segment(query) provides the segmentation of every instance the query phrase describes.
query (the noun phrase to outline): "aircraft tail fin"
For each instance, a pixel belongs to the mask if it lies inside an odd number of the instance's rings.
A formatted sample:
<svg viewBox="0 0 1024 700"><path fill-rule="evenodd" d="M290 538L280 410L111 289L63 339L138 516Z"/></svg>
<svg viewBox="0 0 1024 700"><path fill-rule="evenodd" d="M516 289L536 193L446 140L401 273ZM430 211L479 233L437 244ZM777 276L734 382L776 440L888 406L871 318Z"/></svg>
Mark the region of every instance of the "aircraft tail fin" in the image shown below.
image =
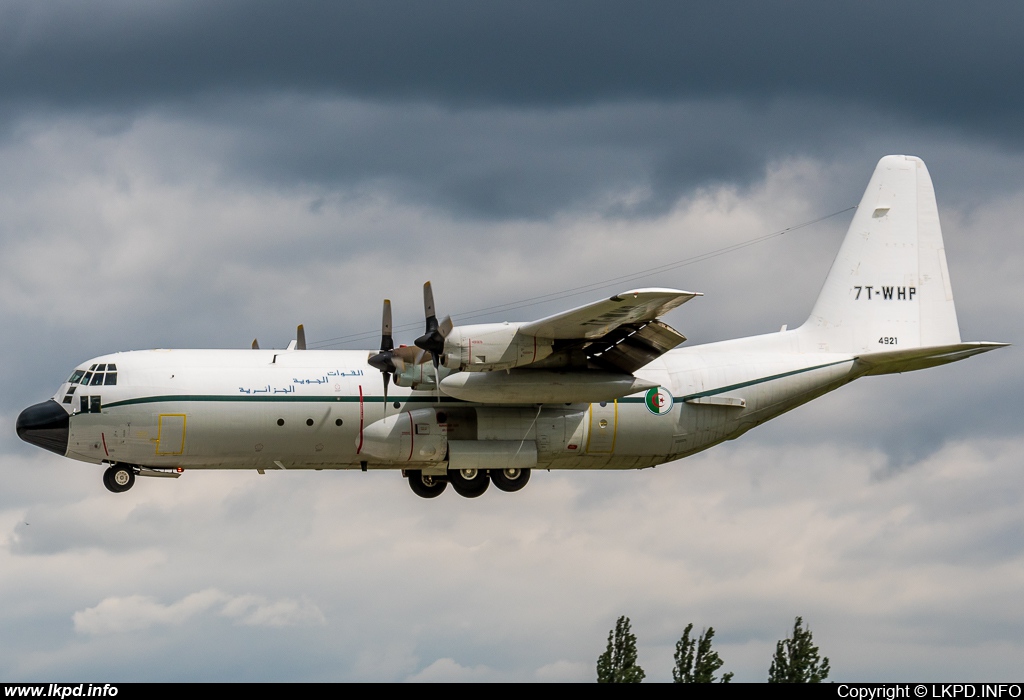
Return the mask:
<svg viewBox="0 0 1024 700"><path fill-rule="evenodd" d="M932 182L923 160L912 156L892 155L880 159L811 313L800 330L809 350L863 354L916 348L959 345L961 341Z"/></svg>

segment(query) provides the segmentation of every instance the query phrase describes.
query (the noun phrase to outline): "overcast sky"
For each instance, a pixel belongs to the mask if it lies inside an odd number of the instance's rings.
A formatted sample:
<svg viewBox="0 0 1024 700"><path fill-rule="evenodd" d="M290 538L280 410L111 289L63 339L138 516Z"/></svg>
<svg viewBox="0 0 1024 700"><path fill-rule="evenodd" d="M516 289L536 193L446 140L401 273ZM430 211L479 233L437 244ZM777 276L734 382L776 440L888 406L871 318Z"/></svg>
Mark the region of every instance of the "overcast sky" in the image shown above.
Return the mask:
<svg viewBox="0 0 1024 700"><path fill-rule="evenodd" d="M807 315L877 159L892 152L922 156L935 184L963 339L1022 342L1024 161L1021 3L841 2L348 2L0 2L0 323L4 329L0 448L0 677L4 680L589 680L618 615L630 615L648 680L671 680L672 649L688 623L716 628L716 647L738 681L764 680L776 642L803 616L838 680L1005 680L1018 676L1024 654L1024 383L1016 347L924 372L863 380L703 454L640 473L537 473L523 492L423 501L394 473L188 473L177 481L144 480L120 496L102 488L99 468L60 458L17 440L13 427L20 409L49 397L76 364L101 353L142 348L285 346L301 321L312 346L367 349L377 341L381 298L390 297L406 343L419 333L422 282L431 279L440 310L465 320L489 306L515 307L479 320L526 320L623 290L607 280L716 251L838 212L820 223L625 285L676 287L705 293L667 318L695 344L797 326Z"/></svg>

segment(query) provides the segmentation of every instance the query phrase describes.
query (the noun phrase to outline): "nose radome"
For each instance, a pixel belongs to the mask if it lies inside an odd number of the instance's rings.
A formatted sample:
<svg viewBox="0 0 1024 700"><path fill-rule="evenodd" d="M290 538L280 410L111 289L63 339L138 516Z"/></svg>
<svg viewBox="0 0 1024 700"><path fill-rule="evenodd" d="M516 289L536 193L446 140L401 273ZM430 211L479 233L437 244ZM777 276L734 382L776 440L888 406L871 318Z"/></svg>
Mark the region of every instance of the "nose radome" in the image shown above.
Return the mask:
<svg viewBox="0 0 1024 700"><path fill-rule="evenodd" d="M42 448L64 456L67 452L69 437L69 414L53 399L25 408L18 417L16 427L18 436L25 441Z"/></svg>

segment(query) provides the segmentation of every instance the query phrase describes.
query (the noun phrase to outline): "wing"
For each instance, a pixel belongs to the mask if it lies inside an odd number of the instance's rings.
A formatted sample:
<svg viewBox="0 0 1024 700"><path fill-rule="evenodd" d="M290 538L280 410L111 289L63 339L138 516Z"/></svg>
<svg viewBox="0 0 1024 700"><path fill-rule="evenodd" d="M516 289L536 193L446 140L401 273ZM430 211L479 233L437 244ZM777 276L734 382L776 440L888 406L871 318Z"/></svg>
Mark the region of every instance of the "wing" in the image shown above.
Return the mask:
<svg viewBox="0 0 1024 700"><path fill-rule="evenodd" d="M693 298L703 294L663 288L649 288L629 291L612 297L521 325L518 332L531 336L558 340L579 339L595 339L603 337L624 324L635 324L654 320Z"/></svg>
<svg viewBox="0 0 1024 700"><path fill-rule="evenodd" d="M456 327L448 339L454 345L447 353L446 368L454 358L462 371L452 373L441 380L440 387L446 394L463 400L484 403L563 403L607 401L648 389L653 385L631 374L685 340L685 336L657 319L662 315L701 294L670 289L637 289L529 323Z"/></svg>
<svg viewBox="0 0 1024 700"><path fill-rule="evenodd" d="M686 340L685 336L657 319L669 311L702 294L671 289L649 288L630 291L520 326L519 332L528 336L552 338L564 347L560 355L571 366L584 364L588 367L630 374ZM549 364L558 363L560 358L556 357Z"/></svg>

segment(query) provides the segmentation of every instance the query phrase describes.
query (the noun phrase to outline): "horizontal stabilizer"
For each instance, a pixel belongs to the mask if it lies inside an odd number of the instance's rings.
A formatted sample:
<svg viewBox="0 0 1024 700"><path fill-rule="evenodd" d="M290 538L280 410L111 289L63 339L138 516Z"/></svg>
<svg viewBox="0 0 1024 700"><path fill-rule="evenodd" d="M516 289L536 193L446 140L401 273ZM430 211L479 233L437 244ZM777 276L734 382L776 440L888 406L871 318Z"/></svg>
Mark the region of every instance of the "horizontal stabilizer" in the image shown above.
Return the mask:
<svg viewBox="0 0 1024 700"><path fill-rule="evenodd" d="M856 361L857 366L862 368L867 367L866 375L877 375L906 372L937 366L961 360L971 356L1008 346L1008 343L988 342L971 342L950 345L879 352L857 356Z"/></svg>

